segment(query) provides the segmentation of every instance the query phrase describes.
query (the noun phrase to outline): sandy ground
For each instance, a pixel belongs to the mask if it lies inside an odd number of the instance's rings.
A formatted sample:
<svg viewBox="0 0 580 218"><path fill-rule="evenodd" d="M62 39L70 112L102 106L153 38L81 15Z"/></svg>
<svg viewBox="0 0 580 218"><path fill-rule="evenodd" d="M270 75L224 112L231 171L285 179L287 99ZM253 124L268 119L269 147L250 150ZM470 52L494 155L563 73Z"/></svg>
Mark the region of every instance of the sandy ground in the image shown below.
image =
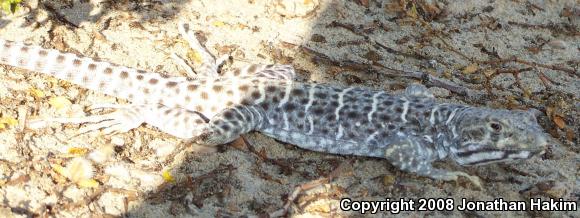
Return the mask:
<svg viewBox="0 0 580 218"><path fill-rule="evenodd" d="M408 84L422 81L385 74L384 67L402 70L419 70L469 89L467 96L438 86L430 88L441 101L454 102L498 108L534 108L544 112L539 122L553 138L547 154L519 163L508 163L464 168L449 162L436 163L438 167L459 170L481 177L485 184L481 191L462 179L457 183L437 181L398 171L383 159L332 155L302 150L256 133L245 135L251 146L222 146L210 153L146 126L123 134L103 135L97 132L76 135L81 126L54 124L44 128L33 130L23 128L24 119L89 114L85 108L96 103L127 103L49 77L4 66L0 68L0 118L13 117L19 122L0 129L0 216L15 217L40 216L75 217L102 216L160 217L264 215L280 209L295 186L333 175L333 180L300 195L292 204L289 216L361 216L355 212L344 212L337 207L340 199L346 197L358 200L376 200L408 198L453 198L457 205L462 198L475 201L497 199L527 201L531 198L557 198L578 202L580 197L579 179L580 83L578 70L580 61L580 6L574 1L491 1L477 0L460 3L453 1L401 5L396 1L358 0L232 1L162 1L58 1L27 1L25 7L14 15L2 15L0 23L0 37L103 59L117 64L179 76L186 75L170 57L172 51L185 57L190 49L179 36L176 27L179 20L190 22L211 52L217 56L231 54L234 60L228 68L254 63L290 63L297 68L301 80L342 85L363 86L399 92ZM577 211L535 211L497 212L452 210L448 211L412 211L399 213L406 216L465 217L509 216L580 217ZM86 176L95 180L83 183L81 175L66 177L59 173L59 166L71 166L78 157L92 158L93 173ZM59 110L49 102L56 97L63 97L73 103ZM373 216L394 216L388 212L382 212ZM81 161L79 171L88 171Z"/></svg>

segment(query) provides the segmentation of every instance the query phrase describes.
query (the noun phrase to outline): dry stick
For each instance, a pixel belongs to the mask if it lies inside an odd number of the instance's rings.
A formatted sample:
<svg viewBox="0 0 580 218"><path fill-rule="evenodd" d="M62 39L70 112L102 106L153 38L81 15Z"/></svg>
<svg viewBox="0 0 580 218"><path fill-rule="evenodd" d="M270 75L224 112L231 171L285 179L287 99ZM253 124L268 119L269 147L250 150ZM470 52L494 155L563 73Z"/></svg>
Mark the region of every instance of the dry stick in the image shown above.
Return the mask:
<svg viewBox="0 0 580 218"><path fill-rule="evenodd" d="M316 60L324 62L329 65L337 66L346 68L354 70L378 72L387 76L396 77L410 78L422 80L427 86L440 87L462 96L469 96L471 90L467 88L458 85L452 82L442 79L436 77L424 72L418 71L408 71L393 69L382 65L376 62L374 66L367 64L350 61L337 61L333 60L326 55L303 46L299 46L303 49L302 50L314 56Z"/></svg>
<svg viewBox="0 0 580 218"><path fill-rule="evenodd" d="M474 58L469 57L457 50L452 46L445 41L442 37L437 34L433 35L440 40L449 50L459 55L465 59L479 64L493 64L509 62L513 62L522 64L534 67L538 67L545 68L553 70L560 71L567 73L571 76L580 76L580 73L576 70L560 66L543 64L533 62L524 60L514 57L506 59L500 58L499 60L483 61L478 60ZM434 31L429 27L430 31ZM438 32L440 31L435 31Z"/></svg>
<svg viewBox="0 0 580 218"><path fill-rule="evenodd" d="M287 200L283 208L269 214L267 215L270 217L280 217L286 215L291 205L296 199L300 193L317 187L324 184L328 183L339 176L346 167L352 163L347 164L344 162L334 170L326 177L311 181L307 183L297 186L290 196L289 195Z"/></svg>

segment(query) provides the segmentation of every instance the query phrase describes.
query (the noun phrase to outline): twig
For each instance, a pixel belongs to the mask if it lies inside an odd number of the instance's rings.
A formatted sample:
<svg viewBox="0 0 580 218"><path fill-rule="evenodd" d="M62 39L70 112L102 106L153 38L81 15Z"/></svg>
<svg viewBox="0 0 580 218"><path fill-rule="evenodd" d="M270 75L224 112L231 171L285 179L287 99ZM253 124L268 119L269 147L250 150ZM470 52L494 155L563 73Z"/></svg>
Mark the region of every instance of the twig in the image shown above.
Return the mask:
<svg viewBox="0 0 580 218"><path fill-rule="evenodd" d="M66 19L66 17L58 12L55 8L45 2L42 3L42 4L46 9L48 11L52 14L54 18L55 18L60 22L66 25L67 25L71 26L75 28L79 28L79 26L73 23Z"/></svg>
<svg viewBox="0 0 580 218"><path fill-rule="evenodd" d="M427 86L438 87L446 89L454 93L458 94L462 96L470 96L470 89L460 86L452 82L441 79L424 72L418 71L408 71L393 69L382 65L376 62L374 67L367 64L350 61L337 61L333 60L326 55L303 46L299 46L303 49L302 50L314 56L316 60L324 62L327 64L341 67L353 70L362 71L366 71L377 72L388 76L395 77L400 77L418 79L423 81Z"/></svg>
<svg viewBox="0 0 580 218"><path fill-rule="evenodd" d="M270 217L280 217L286 215L291 205L302 192L312 189L324 184L331 182L333 179L338 177L344 170L348 166L352 164L352 163L343 162L341 165L331 172L328 176L315 180L309 182L298 186L295 188L291 195L289 195L287 200L283 208L269 214L267 215Z"/></svg>

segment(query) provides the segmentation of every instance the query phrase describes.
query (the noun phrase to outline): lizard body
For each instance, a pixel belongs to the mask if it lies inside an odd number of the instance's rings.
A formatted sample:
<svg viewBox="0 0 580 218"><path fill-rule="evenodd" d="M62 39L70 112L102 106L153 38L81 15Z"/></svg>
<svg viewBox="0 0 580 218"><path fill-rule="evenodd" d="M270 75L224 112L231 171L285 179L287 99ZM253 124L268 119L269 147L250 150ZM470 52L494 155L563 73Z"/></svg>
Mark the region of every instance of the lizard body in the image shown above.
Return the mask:
<svg viewBox="0 0 580 218"><path fill-rule="evenodd" d="M107 122L118 131L127 131L142 124L147 123L177 137L192 140L200 144L213 145L227 143L250 131L257 131L277 139L306 149L337 154L368 156L385 158L402 170L412 172L435 179L456 180L458 176L463 176L480 186L478 178L461 172L432 168L431 162L449 157L462 165L470 165L529 158L543 151L546 144L546 136L531 113L524 111L514 111L472 107L465 105L440 103L422 86L411 84L401 96L361 87L340 87L294 81L294 69L287 65L251 65L218 75L215 61L206 53L202 53L210 63L205 68L210 72L193 79L182 77L168 77L160 74L134 69L54 50L4 40L0 40L0 63L50 75L102 93L127 99L132 102L131 106L108 118Z"/></svg>

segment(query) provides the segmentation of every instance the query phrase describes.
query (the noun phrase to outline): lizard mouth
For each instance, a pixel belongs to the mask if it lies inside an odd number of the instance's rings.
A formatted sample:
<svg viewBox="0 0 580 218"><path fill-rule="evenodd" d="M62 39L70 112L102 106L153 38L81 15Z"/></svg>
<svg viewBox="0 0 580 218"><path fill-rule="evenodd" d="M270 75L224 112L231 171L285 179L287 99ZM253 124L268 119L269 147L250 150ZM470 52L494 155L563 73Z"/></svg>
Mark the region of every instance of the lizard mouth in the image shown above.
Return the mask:
<svg viewBox="0 0 580 218"><path fill-rule="evenodd" d="M495 149L486 149L484 150L461 152L456 153L453 155L456 162L461 165L467 166L482 165L499 162L505 162L524 159L528 159L534 156L543 154L545 151L544 149L530 150L517 150Z"/></svg>

